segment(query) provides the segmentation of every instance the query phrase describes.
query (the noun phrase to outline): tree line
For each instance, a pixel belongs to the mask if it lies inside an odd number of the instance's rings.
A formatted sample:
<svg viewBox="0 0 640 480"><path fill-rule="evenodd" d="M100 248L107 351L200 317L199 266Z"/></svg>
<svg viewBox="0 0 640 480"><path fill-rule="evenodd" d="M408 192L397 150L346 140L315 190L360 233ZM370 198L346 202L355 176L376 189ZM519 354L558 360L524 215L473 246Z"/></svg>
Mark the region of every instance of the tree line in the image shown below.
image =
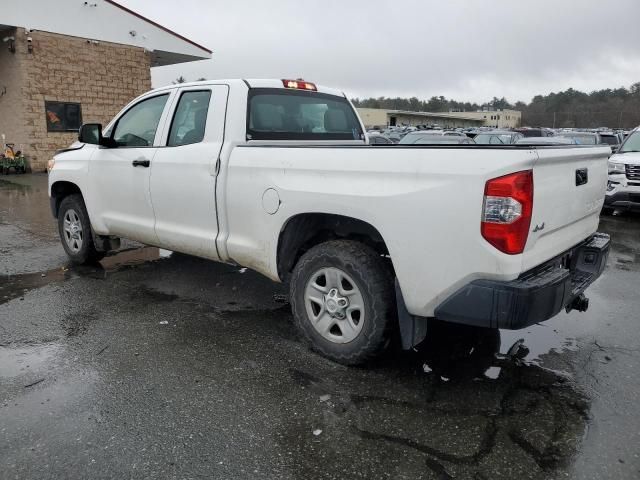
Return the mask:
<svg viewBox="0 0 640 480"><path fill-rule="evenodd" d="M586 93L570 88L561 92L535 96L529 103L519 101L512 104L505 98L494 97L491 101L481 104L469 102L460 102L440 96L434 96L427 100L421 100L416 97L406 98L391 98L385 97L361 99L357 98L352 101L356 107L431 112L467 111L507 109L522 111L522 126L590 128L603 127L628 129L640 125L640 81L627 88L604 89Z"/></svg>

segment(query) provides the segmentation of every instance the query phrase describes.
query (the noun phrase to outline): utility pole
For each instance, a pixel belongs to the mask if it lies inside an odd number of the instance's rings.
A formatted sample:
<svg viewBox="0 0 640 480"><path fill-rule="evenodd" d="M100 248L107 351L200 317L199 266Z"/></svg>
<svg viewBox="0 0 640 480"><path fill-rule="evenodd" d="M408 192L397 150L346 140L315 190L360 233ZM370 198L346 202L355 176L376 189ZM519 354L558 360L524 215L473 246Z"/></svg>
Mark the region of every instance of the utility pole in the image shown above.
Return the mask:
<svg viewBox="0 0 640 480"><path fill-rule="evenodd" d="M556 121L556 113L554 110L553 115L553 127L551 127L555 129Z"/></svg>

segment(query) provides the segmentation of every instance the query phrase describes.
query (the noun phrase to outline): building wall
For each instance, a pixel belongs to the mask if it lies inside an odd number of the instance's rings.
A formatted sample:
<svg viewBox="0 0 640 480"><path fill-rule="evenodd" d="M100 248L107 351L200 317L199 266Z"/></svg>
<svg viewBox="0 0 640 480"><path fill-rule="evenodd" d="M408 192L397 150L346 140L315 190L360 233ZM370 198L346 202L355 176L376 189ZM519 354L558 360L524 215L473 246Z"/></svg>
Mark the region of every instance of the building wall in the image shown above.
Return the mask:
<svg viewBox="0 0 640 480"><path fill-rule="evenodd" d="M366 128L379 127L386 127L388 124L388 119L387 110L383 109L367 108L357 108L357 111L363 122Z"/></svg>
<svg viewBox="0 0 640 480"><path fill-rule="evenodd" d="M400 112L386 109L358 108L358 112L367 129L378 126L383 127L389 125L391 117L395 117L397 125L408 125L412 126L426 124L437 124L445 128L489 126L499 128L513 128L521 126L521 112L513 110L502 110L490 112L448 112L443 114L420 112L413 114L409 112Z"/></svg>
<svg viewBox="0 0 640 480"><path fill-rule="evenodd" d="M499 128L515 128L521 126L521 111L505 110L474 112L462 112L461 115L482 119L483 121L483 125Z"/></svg>
<svg viewBox="0 0 640 480"><path fill-rule="evenodd" d="M448 113L440 115L436 114L430 114L426 112L417 112L414 114L410 112L402 112L384 109L366 108L358 108L357 110L366 128L379 127L384 127L390 125L391 117L395 118L395 124L399 126L404 125L412 126L428 124L436 124L446 128L465 127L475 127L483 125L481 116L476 121L463 118L458 118L452 113ZM465 116L461 112L460 116Z"/></svg>
<svg viewBox="0 0 640 480"><path fill-rule="evenodd" d="M12 136L17 140L6 138L17 144L24 144L24 151L29 161L32 171L44 171L48 161L58 149L65 148L77 139L77 132L47 132L45 113L45 101L59 101L80 103L83 123L96 122L106 124L128 102L151 88L150 69L150 54L142 48L102 42L37 31L31 32L33 53L26 52L27 37L23 29L18 29L16 36L16 47L20 49L9 62L18 63L18 69L24 72L21 93L23 110L20 131L13 131ZM0 117L4 116L7 110L0 101ZM0 61L0 71L4 70L4 56Z"/></svg>
<svg viewBox="0 0 640 480"><path fill-rule="evenodd" d="M404 113L389 113L390 118L392 116L396 118L396 125L407 125L412 126L428 124L429 125L437 125L446 128L471 127L476 127L481 125L479 121L473 121L465 119L441 117L442 116L420 114L414 115L402 112Z"/></svg>
<svg viewBox="0 0 640 480"><path fill-rule="evenodd" d="M2 143L2 135L4 135L6 143L14 143L17 149L21 149L21 144L25 143L27 138L24 126L24 109L22 93L22 87L25 81L25 71L22 59L27 53L27 46L16 40L15 45L16 53L9 52L9 43L0 43L0 143ZM5 37L16 36L16 29L0 31L0 40Z"/></svg>

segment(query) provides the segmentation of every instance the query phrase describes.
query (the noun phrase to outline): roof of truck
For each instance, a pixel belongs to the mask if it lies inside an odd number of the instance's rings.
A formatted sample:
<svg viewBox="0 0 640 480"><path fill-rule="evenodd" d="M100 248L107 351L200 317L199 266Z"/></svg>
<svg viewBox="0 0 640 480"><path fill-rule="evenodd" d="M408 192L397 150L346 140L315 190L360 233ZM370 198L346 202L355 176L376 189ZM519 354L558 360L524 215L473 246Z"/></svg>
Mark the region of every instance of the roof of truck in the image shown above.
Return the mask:
<svg viewBox="0 0 640 480"><path fill-rule="evenodd" d="M239 85L243 84L251 88L270 88L285 89L283 82L283 79L213 79L209 80L179 83L165 86L154 89L153 91L159 91L174 88L189 87L194 86L214 84L218 84ZM310 83L314 83L318 92L338 96L345 97L345 94L340 90L323 86L307 80L304 80Z"/></svg>

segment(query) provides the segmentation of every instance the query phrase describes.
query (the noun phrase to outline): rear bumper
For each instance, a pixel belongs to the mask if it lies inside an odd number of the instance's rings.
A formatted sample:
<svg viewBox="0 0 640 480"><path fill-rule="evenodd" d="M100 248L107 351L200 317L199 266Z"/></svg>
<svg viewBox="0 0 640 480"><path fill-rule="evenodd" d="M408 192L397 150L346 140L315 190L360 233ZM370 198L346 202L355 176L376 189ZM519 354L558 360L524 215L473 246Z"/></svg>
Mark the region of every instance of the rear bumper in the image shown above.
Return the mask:
<svg viewBox="0 0 640 480"><path fill-rule="evenodd" d="M510 329L520 329L551 318L568 306L596 279L600 276L605 267L609 251L609 235L597 233L595 235L561 255L523 274L516 280L505 282L486 280L476 280L463 287L438 306L435 311L435 317L442 320L483 327Z"/></svg>
<svg viewBox="0 0 640 480"><path fill-rule="evenodd" d="M624 210L633 210L640 211L640 193L617 192L613 194L605 196L605 200L604 205L607 208L612 208Z"/></svg>

